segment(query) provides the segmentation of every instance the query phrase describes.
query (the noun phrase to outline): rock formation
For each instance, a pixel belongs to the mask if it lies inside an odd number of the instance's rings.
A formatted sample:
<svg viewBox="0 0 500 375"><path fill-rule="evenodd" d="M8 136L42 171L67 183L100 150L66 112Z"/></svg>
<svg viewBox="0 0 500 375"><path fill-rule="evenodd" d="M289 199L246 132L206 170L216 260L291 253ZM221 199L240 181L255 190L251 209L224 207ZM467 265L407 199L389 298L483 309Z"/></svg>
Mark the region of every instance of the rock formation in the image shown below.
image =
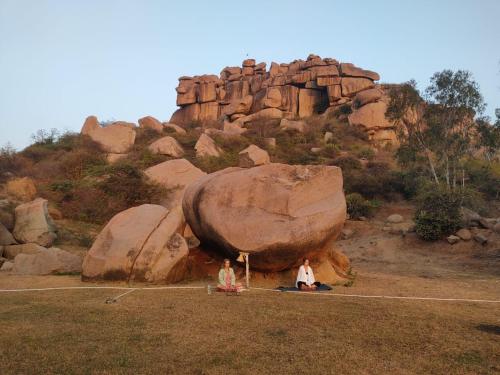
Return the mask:
<svg viewBox="0 0 500 375"><path fill-rule="evenodd" d="M183 201L183 210L187 221L195 235L205 244L212 245L229 256L234 257L241 251L250 252L252 268L263 271L281 271L294 265L302 256L321 252L339 235L346 217L346 204L342 186L342 174L340 168L327 166L293 166L281 164L268 164L248 169L230 168L202 177L186 188Z"/></svg>
<svg viewBox="0 0 500 375"><path fill-rule="evenodd" d="M393 127L385 118L385 113L387 100L383 87L375 82L381 79L377 73L359 68L349 63L339 63L336 59L324 58L312 54L305 60L295 60L290 63L271 63L269 70L266 70L266 63L256 63L254 59L245 59L240 67L225 67L219 75L184 76L179 78L179 83L177 89L177 104L180 108L172 115L171 122L181 125L227 120L240 127L254 121L272 119L299 119L333 110L343 105L352 107L353 113L349 118L350 124L362 127L374 141L396 141Z"/></svg>

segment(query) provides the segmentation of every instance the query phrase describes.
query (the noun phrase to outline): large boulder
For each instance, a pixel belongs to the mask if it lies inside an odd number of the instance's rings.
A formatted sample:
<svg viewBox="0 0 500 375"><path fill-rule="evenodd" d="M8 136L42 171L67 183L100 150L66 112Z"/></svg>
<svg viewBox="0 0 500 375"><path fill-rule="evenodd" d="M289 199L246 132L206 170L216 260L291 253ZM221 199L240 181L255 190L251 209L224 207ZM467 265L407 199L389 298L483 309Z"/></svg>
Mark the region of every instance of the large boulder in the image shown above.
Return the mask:
<svg viewBox="0 0 500 375"><path fill-rule="evenodd" d="M2 199L1 201L0 199L0 223L4 225L7 229L7 230L12 231L14 228L15 221L14 212L14 204L10 201L6 199Z"/></svg>
<svg viewBox="0 0 500 375"><path fill-rule="evenodd" d="M57 237L56 233L56 228L48 212L47 200L40 198L38 198L30 202L22 204L16 207L15 212L15 225L13 233L16 240L23 243L35 243L46 247L51 246L54 241Z"/></svg>
<svg viewBox="0 0 500 375"><path fill-rule="evenodd" d="M176 157L181 157L184 155L184 151L182 147L179 143L175 138L169 136L165 136L155 141L147 147L152 153L164 155Z"/></svg>
<svg viewBox="0 0 500 375"><path fill-rule="evenodd" d="M183 200L183 210L187 221L194 233L205 245L214 247L229 256L236 257L239 251L249 252L251 267L264 271L280 271L288 268L295 264L299 258L312 252L320 252L339 236L346 217L346 205L343 189L342 173L339 167L323 166L293 166L281 164L268 164L248 169L230 168L202 177L187 188Z"/></svg>
<svg viewBox="0 0 500 375"><path fill-rule="evenodd" d="M188 247L182 235L184 224L183 215L180 207L170 210L158 205L145 204L137 207L130 208L114 216L97 237L93 245L84 259L82 277L86 279L130 280L156 282L174 282L180 280L183 276L185 260L188 254Z"/></svg>
<svg viewBox="0 0 500 375"><path fill-rule="evenodd" d="M78 256L57 248L53 247L48 249L42 248L44 249L32 254L21 253L15 257L12 271L14 274L27 275L43 275L67 273L80 273L82 268L82 259Z"/></svg>
<svg viewBox="0 0 500 375"><path fill-rule="evenodd" d="M255 145L251 145L239 153L239 167L252 167L260 165L269 164L270 160L269 154L264 150Z"/></svg>
<svg viewBox="0 0 500 375"><path fill-rule="evenodd" d="M7 181L5 189L7 193L24 202L33 200L37 194L37 190L34 183L32 179L28 177L21 178L15 178Z"/></svg>
<svg viewBox="0 0 500 375"><path fill-rule="evenodd" d="M104 151L109 153L122 154L127 153L132 147L135 141L136 132L132 123L118 122L102 127L95 116L89 116L85 121L81 131L82 134L87 135L94 141L99 144Z"/></svg>
<svg viewBox="0 0 500 375"><path fill-rule="evenodd" d="M207 174L184 159L175 159L166 161L146 169L144 172L151 180L163 186L170 191L169 198L169 202L168 206L171 207L181 204L184 192L187 186Z"/></svg>

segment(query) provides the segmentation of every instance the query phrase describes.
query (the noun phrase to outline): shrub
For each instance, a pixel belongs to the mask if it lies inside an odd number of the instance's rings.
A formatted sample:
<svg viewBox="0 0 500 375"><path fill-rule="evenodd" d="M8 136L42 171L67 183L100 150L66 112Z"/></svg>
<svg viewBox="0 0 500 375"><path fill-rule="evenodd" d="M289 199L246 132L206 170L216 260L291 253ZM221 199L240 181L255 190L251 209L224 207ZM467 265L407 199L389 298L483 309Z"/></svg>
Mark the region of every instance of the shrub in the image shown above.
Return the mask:
<svg viewBox="0 0 500 375"><path fill-rule="evenodd" d="M490 198L497 199L500 197L500 162L490 162L474 159L468 161L465 165L465 170L471 184L475 186L480 191Z"/></svg>
<svg viewBox="0 0 500 375"><path fill-rule="evenodd" d="M361 195L357 193L346 194L347 212L351 219L357 219L362 216L367 217L371 216L374 206L367 200Z"/></svg>
<svg viewBox="0 0 500 375"><path fill-rule="evenodd" d="M338 166L342 169L344 173L348 173L348 171L353 170L360 170L363 168L361 163L357 158L350 156L342 156L333 160L332 165Z"/></svg>
<svg viewBox="0 0 500 375"><path fill-rule="evenodd" d="M424 190L418 195L417 200L418 204L414 219L416 224L416 232L422 239L430 241L436 240L457 230L459 226L461 217L460 208L462 199L461 194L442 187L438 187L434 184L433 188Z"/></svg>

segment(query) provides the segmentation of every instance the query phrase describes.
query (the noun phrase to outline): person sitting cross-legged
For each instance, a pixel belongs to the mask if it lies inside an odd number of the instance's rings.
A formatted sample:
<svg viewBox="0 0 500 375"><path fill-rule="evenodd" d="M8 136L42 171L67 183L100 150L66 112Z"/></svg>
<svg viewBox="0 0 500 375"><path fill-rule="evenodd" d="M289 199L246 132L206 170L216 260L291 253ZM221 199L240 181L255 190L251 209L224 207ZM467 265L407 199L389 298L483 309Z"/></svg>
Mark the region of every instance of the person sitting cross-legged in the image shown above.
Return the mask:
<svg viewBox="0 0 500 375"><path fill-rule="evenodd" d="M309 265L309 259L304 258L303 263L300 267L298 273L296 283L296 287L301 290L308 291L314 290L319 287L321 283L315 280L314 274L312 269Z"/></svg>
<svg viewBox="0 0 500 375"><path fill-rule="evenodd" d="M230 260L225 258L218 276L218 287L217 285L218 290L228 292L237 292L237 293L241 292L242 288L241 284L236 282L234 270L230 266Z"/></svg>

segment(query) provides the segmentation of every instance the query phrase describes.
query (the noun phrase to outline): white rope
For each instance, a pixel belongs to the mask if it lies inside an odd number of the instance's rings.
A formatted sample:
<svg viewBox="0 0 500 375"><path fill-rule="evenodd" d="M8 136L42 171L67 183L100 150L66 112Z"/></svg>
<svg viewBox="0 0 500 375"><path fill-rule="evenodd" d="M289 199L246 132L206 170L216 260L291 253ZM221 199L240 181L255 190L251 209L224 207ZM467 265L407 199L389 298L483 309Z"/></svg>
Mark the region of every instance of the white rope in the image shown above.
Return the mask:
<svg viewBox="0 0 500 375"><path fill-rule="evenodd" d="M151 287L130 287L108 286L87 286L89 287L81 286L77 286L75 287L58 287L36 288L14 289L0 289L0 292L18 292L41 291L64 290L75 290L104 289L127 290L153 290L176 289L205 289L205 286L185 286Z"/></svg>
<svg viewBox="0 0 500 375"><path fill-rule="evenodd" d="M335 293L316 292L306 291L286 291L286 293L295 293L307 295L335 296L340 297L364 298L385 299L394 299L417 300L444 301L474 302L493 303L500 303L500 300L492 300L474 299L452 298L444 298L426 297L404 296L396 296L374 295L343 294ZM250 289L278 292L283 292L277 289L261 288L257 288L253 287Z"/></svg>
<svg viewBox="0 0 500 375"><path fill-rule="evenodd" d="M341 297L360 298L383 299L414 300L443 301L471 302L484 303L500 303L500 300L469 299L459 298L447 298L427 297L405 296L368 295L331 293L319 292L314 292L310 291L306 292L300 291L287 291L287 293L291 293L307 295L316 295ZM116 299L133 291L137 290L141 290L145 291L150 290L186 289L205 289L205 286L173 286L151 287L131 287L109 286L77 286L73 287L59 287L37 288L13 289L0 289L0 292L21 292L42 291L65 290L80 290L103 289L128 290L127 292L114 298ZM275 292L283 292L277 289L251 287L250 290L259 290Z"/></svg>

